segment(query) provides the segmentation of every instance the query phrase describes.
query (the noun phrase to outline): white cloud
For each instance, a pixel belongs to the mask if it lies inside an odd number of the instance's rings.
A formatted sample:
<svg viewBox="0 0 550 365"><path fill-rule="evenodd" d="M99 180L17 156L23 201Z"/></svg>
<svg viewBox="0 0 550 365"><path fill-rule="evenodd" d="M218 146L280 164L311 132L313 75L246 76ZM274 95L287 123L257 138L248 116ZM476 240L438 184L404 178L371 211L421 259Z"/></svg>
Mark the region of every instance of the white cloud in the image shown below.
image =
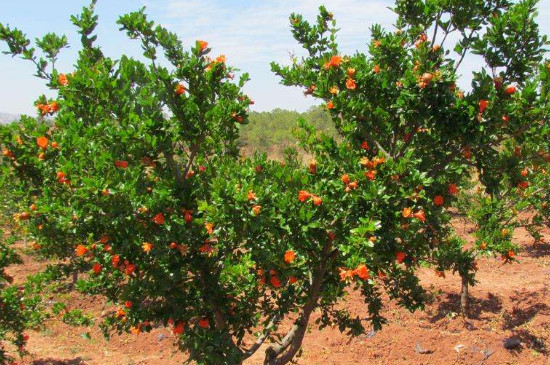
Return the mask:
<svg viewBox="0 0 550 365"><path fill-rule="evenodd" d="M354 51L357 44L366 43L368 30L371 24L379 22L388 27L394 18L393 13L386 8L392 3L390 1L330 0L326 1L310 0L293 1L289 0L273 1L264 1L258 4L245 6L220 5L220 1L208 0L199 2L191 0L173 0L164 6L164 24L182 36L185 41L192 42L196 39L206 39L216 51L226 53L230 61L239 65L275 60L288 59L288 53L298 51L296 42L292 39L288 24L288 18L291 12L301 13L308 19L314 20L319 5L324 2L328 9L334 12L340 28L339 38L344 50Z"/></svg>
<svg viewBox="0 0 550 365"><path fill-rule="evenodd" d="M395 16L388 8L394 2L385 0L366 1L358 0L277 0L236 2L209 0L200 1L188 0L172 0L168 2L149 1L147 6L159 16L162 24L181 36L184 42L191 45L197 38L208 41L215 55L223 52L228 58L228 63L250 73L252 79L245 89L256 101L255 110L266 110L278 107L303 110L313 103L312 98L304 99L300 91L279 85L279 79L271 73L269 65L271 61L289 63L290 54L302 54L300 47L291 35L288 18L292 12L300 13L308 20L314 22L320 5L324 5L336 15L337 25L341 30L338 34L338 40L343 53L354 53L358 48L365 50L370 26L376 22L390 28Z"/></svg>

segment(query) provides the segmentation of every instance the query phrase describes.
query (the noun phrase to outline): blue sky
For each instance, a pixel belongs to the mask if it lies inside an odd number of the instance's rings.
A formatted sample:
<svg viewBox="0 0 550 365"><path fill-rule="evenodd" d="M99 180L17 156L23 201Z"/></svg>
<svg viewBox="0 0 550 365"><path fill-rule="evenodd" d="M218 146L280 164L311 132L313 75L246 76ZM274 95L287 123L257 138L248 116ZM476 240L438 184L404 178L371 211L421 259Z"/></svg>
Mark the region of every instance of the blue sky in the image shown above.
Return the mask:
<svg viewBox="0 0 550 365"><path fill-rule="evenodd" d="M99 36L98 43L108 56L117 57L123 52L138 57L141 51L137 42L128 40L115 23L119 15L146 6L150 18L177 33L188 46L198 38L208 41L213 50L212 55L227 54L228 63L250 73L252 79L245 89L256 102L254 110L263 111L278 107L303 111L311 105L312 99L305 99L300 90L279 85L279 79L270 72L269 61L289 62L289 54L300 54L300 50L290 33L288 26L288 15L292 12L302 13L307 19L313 19L319 5L324 4L334 13L341 29L339 40L343 53L352 53L356 50L365 51L369 28L374 22L390 28L396 16L388 9L394 2L385 0L199 0L99 0L96 10L100 18L98 30ZM66 34L72 47L63 52L58 63L62 72L70 72L75 59L79 40L70 21L70 15L78 13L82 6L89 4L87 0L26 0L14 1L2 0L0 7L0 22L21 29L32 39L48 32ZM0 112L34 114L33 102L40 93L51 95L40 80L32 76L34 70L31 64L0 54ZM550 35L550 0L539 0L539 22L543 33ZM476 66L476 59L470 58L465 61L462 70L466 74Z"/></svg>

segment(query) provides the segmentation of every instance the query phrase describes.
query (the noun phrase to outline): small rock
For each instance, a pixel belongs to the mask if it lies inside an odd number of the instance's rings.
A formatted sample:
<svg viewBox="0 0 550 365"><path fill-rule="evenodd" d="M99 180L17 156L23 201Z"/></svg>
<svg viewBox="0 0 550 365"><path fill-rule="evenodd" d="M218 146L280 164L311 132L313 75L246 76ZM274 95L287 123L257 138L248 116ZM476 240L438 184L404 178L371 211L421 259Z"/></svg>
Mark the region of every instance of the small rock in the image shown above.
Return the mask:
<svg viewBox="0 0 550 365"><path fill-rule="evenodd" d="M486 349L486 350L480 352L484 355L484 360L487 360L494 352L494 351L490 349Z"/></svg>
<svg viewBox="0 0 550 365"><path fill-rule="evenodd" d="M465 347L464 345L460 344L456 346L455 345L454 350L458 353L460 353L460 350Z"/></svg>
<svg viewBox="0 0 550 365"><path fill-rule="evenodd" d="M517 337L513 337L506 339L503 346L507 349L513 349L517 348L521 346L521 342L519 338Z"/></svg>
<svg viewBox="0 0 550 365"><path fill-rule="evenodd" d="M429 349L424 349L420 343L417 343L415 348L415 352L416 352L420 354L429 354L433 353L433 350Z"/></svg>
<svg viewBox="0 0 550 365"><path fill-rule="evenodd" d="M161 333L157 335L157 341L159 342L163 341L166 337L163 333Z"/></svg>

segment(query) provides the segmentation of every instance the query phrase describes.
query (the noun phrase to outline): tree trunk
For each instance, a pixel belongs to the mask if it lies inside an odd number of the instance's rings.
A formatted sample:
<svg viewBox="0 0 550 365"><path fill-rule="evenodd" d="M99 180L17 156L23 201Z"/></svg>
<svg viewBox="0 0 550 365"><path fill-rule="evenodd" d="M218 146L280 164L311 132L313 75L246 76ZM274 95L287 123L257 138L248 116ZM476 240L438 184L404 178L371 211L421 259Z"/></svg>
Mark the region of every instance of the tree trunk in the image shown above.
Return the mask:
<svg viewBox="0 0 550 365"><path fill-rule="evenodd" d="M329 259L329 255L332 245L328 241L323 248L319 265L315 272L311 286L308 291L308 299L303 308L302 313L291 329L278 345L269 346L265 351L266 355L264 361L264 365L283 365L291 361L301 347L302 342L309 322L310 316L313 311L317 306L322 284L327 268L327 264Z"/></svg>
<svg viewBox="0 0 550 365"><path fill-rule="evenodd" d="M461 290L461 296L460 301L461 309L461 313L464 318L469 318L469 302L468 285L469 287L467 276L465 275L461 275L461 281L462 285Z"/></svg>

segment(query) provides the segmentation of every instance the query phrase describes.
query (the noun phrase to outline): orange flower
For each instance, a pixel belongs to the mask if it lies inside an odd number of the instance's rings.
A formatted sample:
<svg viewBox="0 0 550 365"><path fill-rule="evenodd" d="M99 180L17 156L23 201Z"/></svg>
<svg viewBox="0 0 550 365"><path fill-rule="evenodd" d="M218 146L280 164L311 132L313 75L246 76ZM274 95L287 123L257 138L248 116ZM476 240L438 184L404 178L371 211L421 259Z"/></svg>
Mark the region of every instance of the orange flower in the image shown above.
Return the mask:
<svg viewBox="0 0 550 365"><path fill-rule="evenodd" d="M407 207L406 207L404 208L403 208L402 212L402 216L405 218L410 218L412 215L412 209Z"/></svg>
<svg viewBox="0 0 550 365"><path fill-rule="evenodd" d="M454 184L449 184L448 189L449 194L454 195L456 195L458 193L458 189L459 190L457 185L453 183Z"/></svg>
<svg viewBox="0 0 550 365"><path fill-rule="evenodd" d="M261 210L262 206L260 205L255 205L252 207L252 211L255 216L259 215L261 212Z"/></svg>
<svg viewBox="0 0 550 365"><path fill-rule="evenodd" d="M55 101L50 104L50 106L51 112L54 113L58 111L59 109L59 104Z"/></svg>
<svg viewBox="0 0 550 365"><path fill-rule="evenodd" d="M438 195L436 196L435 196L433 201L436 206L442 206L444 204L444 200L443 196L439 195Z"/></svg>
<svg viewBox="0 0 550 365"><path fill-rule="evenodd" d="M290 264L291 263L295 260L295 254L293 250L287 250L284 255L284 260L285 262Z"/></svg>
<svg viewBox="0 0 550 365"><path fill-rule="evenodd" d="M384 163L385 162L385 158L383 157L375 157L373 160L374 167L378 166L379 165Z"/></svg>
<svg viewBox="0 0 550 365"><path fill-rule="evenodd" d="M412 215L418 219L422 222L425 222L426 220L425 214L424 210L420 210Z"/></svg>
<svg viewBox="0 0 550 365"><path fill-rule="evenodd" d="M210 222L206 222L204 225L206 230L209 235L213 234L214 224Z"/></svg>
<svg viewBox="0 0 550 365"><path fill-rule="evenodd" d="M225 63L226 61L226 57L225 55L221 55L217 57L215 61L215 62L220 63Z"/></svg>
<svg viewBox="0 0 550 365"><path fill-rule="evenodd" d="M44 136L40 136L42 137L38 137L36 142L37 142L38 147L39 147L44 150L47 149L49 143L49 139L46 137Z"/></svg>
<svg viewBox="0 0 550 365"><path fill-rule="evenodd" d="M214 250L211 244L207 242L205 242L199 249L199 250L201 253L205 253L209 255L210 256L213 252Z"/></svg>
<svg viewBox="0 0 550 365"><path fill-rule="evenodd" d="M163 214L164 213L159 213L153 217L153 222L157 224L158 225L163 225L165 222L165 218Z"/></svg>
<svg viewBox="0 0 550 365"><path fill-rule="evenodd" d="M463 147L462 151L461 151L464 158L469 159L472 157L472 152L470 147L468 146L464 146L466 147Z"/></svg>
<svg viewBox="0 0 550 365"><path fill-rule="evenodd" d="M338 94L339 90L337 86L334 86L330 88L329 91L330 94L334 95Z"/></svg>
<svg viewBox="0 0 550 365"><path fill-rule="evenodd" d="M370 148L370 146L369 146L367 141L363 141L361 145L361 148L365 150L369 150Z"/></svg>
<svg viewBox="0 0 550 365"><path fill-rule="evenodd" d="M209 319L207 318L203 318L199 320L199 326L202 328L209 328L210 326Z"/></svg>
<svg viewBox="0 0 550 365"><path fill-rule="evenodd" d="M289 283L292 284L296 283L299 280L296 277L292 276L291 275L288 279Z"/></svg>
<svg viewBox="0 0 550 365"><path fill-rule="evenodd" d="M18 213L14 214L14 217L16 221L29 220L31 216L29 212L20 212L22 213Z"/></svg>
<svg viewBox="0 0 550 365"><path fill-rule="evenodd" d="M373 68L373 72L376 74L378 74L380 71L380 67L379 65L375 65Z"/></svg>
<svg viewBox="0 0 550 365"><path fill-rule="evenodd" d="M347 70L347 74L349 78L353 78L355 76L356 70L355 68L348 68Z"/></svg>
<svg viewBox="0 0 550 365"><path fill-rule="evenodd" d="M96 275L97 274L101 273L102 269L102 267L99 263L95 263L93 266L93 271Z"/></svg>
<svg viewBox="0 0 550 365"><path fill-rule="evenodd" d="M403 262L407 256L404 252L399 251L399 252L396 253L396 259L398 263L403 263Z"/></svg>
<svg viewBox="0 0 550 365"><path fill-rule="evenodd" d="M178 96L183 94L185 92L185 88L183 84L179 83L176 87L176 88L175 92Z"/></svg>
<svg viewBox="0 0 550 365"><path fill-rule="evenodd" d="M358 186L358 182L356 181L352 181L354 182L350 182L347 187L351 189L356 189Z"/></svg>
<svg viewBox="0 0 550 365"><path fill-rule="evenodd" d="M152 243L148 242L144 242L142 245L143 251L146 253L148 253L153 249L154 245Z"/></svg>
<svg viewBox="0 0 550 365"><path fill-rule="evenodd" d="M350 78L349 77L346 81L346 85L347 89L351 90L355 90L356 88L356 83L354 79Z"/></svg>
<svg viewBox="0 0 550 365"><path fill-rule="evenodd" d="M349 270L341 268L339 268L340 274L339 272L340 280L341 281L348 281L352 279L354 275L354 270Z"/></svg>
<svg viewBox="0 0 550 365"><path fill-rule="evenodd" d="M65 74L61 73L58 78L58 82L63 86L67 86L69 83L67 78Z"/></svg>
<svg viewBox="0 0 550 365"><path fill-rule="evenodd" d="M233 114L232 112L232 118L239 123L243 123L244 119L244 117L234 112Z"/></svg>
<svg viewBox="0 0 550 365"><path fill-rule="evenodd" d="M316 206L318 206L322 204L322 198L318 196L314 195L312 196L313 204Z"/></svg>
<svg viewBox="0 0 550 365"><path fill-rule="evenodd" d="M78 257L82 257L83 256L89 252L88 248L83 245L78 245L75 250L75 252Z"/></svg>
<svg viewBox="0 0 550 365"><path fill-rule="evenodd" d="M8 149L3 149L2 154L2 155L6 157L11 158L13 159L14 157L14 153Z"/></svg>
<svg viewBox="0 0 550 365"><path fill-rule="evenodd" d="M36 106L37 108L41 113L43 115L47 114L51 112L51 106L48 104L37 104Z"/></svg>
<svg viewBox="0 0 550 365"><path fill-rule="evenodd" d="M529 182L525 181L521 181L523 182L518 183L518 187L522 189L525 189L529 187Z"/></svg>
<svg viewBox="0 0 550 365"><path fill-rule="evenodd" d="M309 86L307 90L304 93L305 96L313 94L313 93L316 89L316 85L312 85L310 86Z"/></svg>
<svg viewBox="0 0 550 365"><path fill-rule="evenodd" d="M132 326L130 329L131 333L135 335L139 335L142 331L142 326L143 325L139 324L136 326Z"/></svg>
<svg viewBox="0 0 550 365"><path fill-rule="evenodd" d="M128 166L128 162L126 161L117 160L116 162L115 160L115 166L118 168L126 169Z"/></svg>
<svg viewBox="0 0 550 365"><path fill-rule="evenodd" d="M249 201L258 199L257 198L257 197L255 193L251 190L249 190L247 194L247 200Z"/></svg>
<svg viewBox="0 0 550 365"><path fill-rule="evenodd" d="M316 174L317 170L317 164L316 160L311 160L309 163L309 172L312 174Z"/></svg>
<svg viewBox="0 0 550 365"><path fill-rule="evenodd" d="M132 275L134 272L136 268L136 265L132 264L127 264L125 270L125 274L128 275Z"/></svg>
<svg viewBox="0 0 550 365"><path fill-rule="evenodd" d="M126 312L122 309L118 309L116 312L116 316L117 318L121 318L126 316Z"/></svg>
<svg viewBox="0 0 550 365"><path fill-rule="evenodd" d="M364 280L368 280L370 276L369 272L366 266L367 265L361 264L360 263L354 271L354 274L358 276L360 278Z"/></svg>
<svg viewBox="0 0 550 365"><path fill-rule="evenodd" d="M326 106L328 110L330 110L334 109L334 105L333 101L328 101L330 102L327 102Z"/></svg>
<svg viewBox="0 0 550 365"><path fill-rule="evenodd" d="M129 309L132 308L133 304L131 301L126 301L124 305L125 305L125 307Z"/></svg>
<svg viewBox="0 0 550 365"><path fill-rule="evenodd" d="M520 172L522 173L520 173L522 177L527 177L529 173L529 171L525 168Z"/></svg>
<svg viewBox="0 0 550 365"><path fill-rule="evenodd" d="M368 180L373 181L375 179L377 171L375 170L370 170L365 173L365 176Z"/></svg>
<svg viewBox="0 0 550 365"><path fill-rule="evenodd" d="M341 179L344 184L347 185L349 184L349 176L347 174L343 174L345 175L342 175Z"/></svg>
<svg viewBox="0 0 550 365"><path fill-rule="evenodd" d="M282 286L281 282L278 277L279 276L274 275L270 277L270 282L273 287L278 288Z"/></svg>
<svg viewBox="0 0 550 365"><path fill-rule="evenodd" d="M120 262L120 256L118 255L114 255L112 258L112 263L113 267L117 268Z"/></svg>
<svg viewBox="0 0 550 365"><path fill-rule="evenodd" d="M198 40L197 42L197 46L198 46L201 53L205 51L208 46L208 44L207 42L202 40Z"/></svg>
<svg viewBox="0 0 550 365"><path fill-rule="evenodd" d="M483 99L479 101L479 113L481 113L481 114L486 110L489 105L489 101Z"/></svg>
<svg viewBox="0 0 550 365"><path fill-rule="evenodd" d="M335 68L339 67L342 62L342 57L335 55L337 56L332 56L329 62L325 63L324 66L325 69L334 68Z"/></svg>
<svg viewBox="0 0 550 365"><path fill-rule="evenodd" d="M176 335L182 334L184 330L184 322L182 321L178 321L174 327L173 330L173 334Z"/></svg>
<svg viewBox="0 0 550 365"><path fill-rule="evenodd" d="M193 211L191 210L184 210L184 219L187 223L191 223L193 219L193 215L192 217Z"/></svg>
<svg viewBox="0 0 550 365"><path fill-rule="evenodd" d="M513 250L509 250L507 255L509 259L510 258L513 258L515 256L515 252Z"/></svg>
<svg viewBox="0 0 550 365"><path fill-rule="evenodd" d="M300 202L304 202L309 199L312 195L308 191L300 190L298 195L298 199Z"/></svg>
<svg viewBox="0 0 550 365"><path fill-rule="evenodd" d="M259 279L259 283L263 285L264 284L266 283L265 272L263 269L259 269L258 268L257 273L260 278Z"/></svg>
<svg viewBox="0 0 550 365"><path fill-rule="evenodd" d="M506 94L511 95L515 94L517 90L515 86L511 85L507 87L506 86L505 92Z"/></svg>

